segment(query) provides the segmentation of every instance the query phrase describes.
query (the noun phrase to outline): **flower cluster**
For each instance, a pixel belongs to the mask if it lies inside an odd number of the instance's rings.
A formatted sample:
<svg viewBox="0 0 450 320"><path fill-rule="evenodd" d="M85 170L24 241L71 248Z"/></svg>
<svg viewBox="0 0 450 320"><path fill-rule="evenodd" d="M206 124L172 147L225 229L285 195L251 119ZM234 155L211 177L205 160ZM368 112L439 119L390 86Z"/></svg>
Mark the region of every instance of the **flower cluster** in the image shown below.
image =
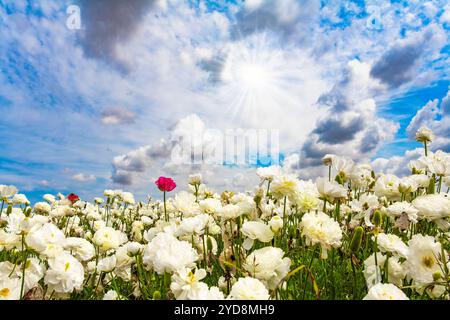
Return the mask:
<svg viewBox="0 0 450 320"><path fill-rule="evenodd" d="M277 166L257 169L260 183L253 192L237 193L226 191L219 193L207 188L200 174L190 175L186 189L170 196L165 195L178 187L172 179L161 177L154 183L163 194L163 200L136 201L132 193L119 190L105 190L103 196L89 203L75 194L43 195L43 201L33 204L13 186L0 185L0 299L304 299L450 299L449 247L450 209L450 155L442 151L431 152L427 149L434 138L432 131L422 127L415 137L424 144L424 154L407 165L411 174L403 177L374 172L369 164L360 164L345 158L329 154L322 159L329 176L305 181Z"/></svg>

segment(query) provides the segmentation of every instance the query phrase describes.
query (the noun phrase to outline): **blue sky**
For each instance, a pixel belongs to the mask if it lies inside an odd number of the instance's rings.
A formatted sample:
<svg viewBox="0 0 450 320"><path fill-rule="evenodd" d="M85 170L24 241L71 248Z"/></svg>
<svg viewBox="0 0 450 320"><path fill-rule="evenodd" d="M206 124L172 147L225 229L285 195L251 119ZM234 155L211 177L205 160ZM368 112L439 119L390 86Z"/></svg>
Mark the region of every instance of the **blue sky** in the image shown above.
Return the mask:
<svg viewBox="0 0 450 320"><path fill-rule="evenodd" d="M119 0L25 1L0 0L0 27L2 31L0 50L0 132L2 139L0 161L0 184L14 184L34 202L45 193L76 192L88 200L110 188L132 191L141 199L148 194L159 196L152 180L161 175L173 176L183 189L188 173L201 172L211 188L245 190L253 187L257 181L253 166L243 167L228 165L187 165L174 158L174 151L194 135L202 136L211 129L220 132L230 129L279 130L279 155L306 180L324 172L319 159L326 153L334 153L373 165L376 170L403 174L406 161L420 155L419 144L410 139L419 126L428 126L438 135L431 148L450 151L449 39L450 27L450 6L448 1L364 1L268 0L231 1ZM70 29L66 23L73 16L65 10L75 4L80 12L80 28ZM201 141L201 148L209 151L216 141L211 137Z"/></svg>

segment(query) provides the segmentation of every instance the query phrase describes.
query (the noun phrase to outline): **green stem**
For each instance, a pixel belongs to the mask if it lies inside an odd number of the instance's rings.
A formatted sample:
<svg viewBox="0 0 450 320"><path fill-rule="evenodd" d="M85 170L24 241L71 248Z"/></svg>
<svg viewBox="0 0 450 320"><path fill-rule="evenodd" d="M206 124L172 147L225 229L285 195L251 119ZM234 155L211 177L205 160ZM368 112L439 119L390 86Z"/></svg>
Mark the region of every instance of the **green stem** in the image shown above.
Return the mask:
<svg viewBox="0 0 450 320"><path fill-rule="evenodd" d="M164 209L165 221L169 222L167 221L169 221L167 213L166 204L166 191L163 191L164 207Z"/></svg>
<svg viewBox="0 0 450 320"><path fill-rule="evenodd" d="M5 201L3 199L2 201L2 205L0 211L0 219L1 217L4 206Z"/></svg>
<svg viewBox="0 0 450 320"><path fill-rule="evenodd" d="M24 234L22 232L22 253L25 251L25 259L23 262L22 271L21 288L20 293L20 297L21 301L23 299L24 291L25 275L27 262L28 256L28 250L25 250L25 242L24 238L25 238Z"/></svg>
<svg viewBox="0 0 450 320"><path fill-rule="evenodd" d="M271 182L269 179L268 181L266 195L267 198L269 195L270 186Z"/></svg>
<svg viewBox="0 0 450 320"><path fill-rule="evenodd" d="M358 296L357 292L358 288L357 285L357 279L356 272L354 264L352 257L350 257L351 264L353 275L353 287L354 285L353 294L353 299L356 300Z"/></svg>

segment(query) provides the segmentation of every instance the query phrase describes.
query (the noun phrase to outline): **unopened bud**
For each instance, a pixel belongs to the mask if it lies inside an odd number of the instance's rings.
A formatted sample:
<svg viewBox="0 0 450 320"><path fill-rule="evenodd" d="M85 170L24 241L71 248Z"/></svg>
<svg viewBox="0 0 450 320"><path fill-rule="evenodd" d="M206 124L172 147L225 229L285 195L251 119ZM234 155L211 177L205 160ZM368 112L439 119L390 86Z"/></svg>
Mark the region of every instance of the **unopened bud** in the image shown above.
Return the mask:
<svg viewBox="0 0 450 320"><path fill-rule="evenodd" d="M442 274L438 271L434 273L433 274L433 280L436 281L437 281L442 278Z"/></svg>
<svg viewBox="0 0 450 320"><path fill-rule="evenodd" d="M154 291L153 296L153 300L160 300L161 298L161 292L159 291Z"/></svg>
<svg viewBox="0 0 450 320"><path fill-rule="evenodd" d="M207 250L210 251L213 249L213 245L212 241L210 237L208 237L207 240Z"/></svg>
<svg viewBox="0 0 450 320"><path fill-rule="evenodd" d="M435 192L435 174L433 174L432 179L431 177L430 182L428 188L428 194L434 194Z"/></svg>
<svg viewBox="0 0 450 320"><path fill-rule="evenodd" d="M344 184L344 179L342 175L341 174L337 174L339 175L336 175L335 180L336 182L342 185Z"/></svg>
<svg viewBox="0 0 450 320"><path fill-rule="evenodd" d="M352 239L350 245L350 251L353 253L355 253L360 249L362 241L362 238L364 234L364 229L360 226L358 226L354 231Z"/></svg>
<svg viewBox="0 0 450 320"><path fill-rule="evenodd" d="M377 227L381 226L382 222L382 214L379 210L375 210L374 215L373 213L372 223Z"/></svg>

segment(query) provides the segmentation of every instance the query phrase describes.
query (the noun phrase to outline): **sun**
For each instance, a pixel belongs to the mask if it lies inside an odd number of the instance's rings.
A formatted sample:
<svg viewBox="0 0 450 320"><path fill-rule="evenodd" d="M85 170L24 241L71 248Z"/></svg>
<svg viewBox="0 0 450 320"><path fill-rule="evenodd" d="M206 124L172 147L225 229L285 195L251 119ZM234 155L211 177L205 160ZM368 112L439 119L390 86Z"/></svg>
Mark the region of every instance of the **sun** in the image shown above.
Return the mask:
<svg viewBox="0 0 450 320"><path fill-rule="evenodd" d="M270 82L270 73L268 69L263 65L255 63L249 62L245 62L241 63L238 63L235 68L235 79L241 84L243 88L250 90L258 90L262 89L267 86Z"/></svg>
<svg viewBox="0 0 450 320"><path fill-rule="evenodd" d="M239 40L234 42L227 48L221 63L222 68L219 77L222 86L220 87L223 99L227 102L227 113L231 119L246 119L257 124L265 117L268 111L286 104L286 100L293 95L289 94L292 80L297 75L297 70L287 70L283 50L269 41L267 36L260 34L260 35Z"/></svg>

